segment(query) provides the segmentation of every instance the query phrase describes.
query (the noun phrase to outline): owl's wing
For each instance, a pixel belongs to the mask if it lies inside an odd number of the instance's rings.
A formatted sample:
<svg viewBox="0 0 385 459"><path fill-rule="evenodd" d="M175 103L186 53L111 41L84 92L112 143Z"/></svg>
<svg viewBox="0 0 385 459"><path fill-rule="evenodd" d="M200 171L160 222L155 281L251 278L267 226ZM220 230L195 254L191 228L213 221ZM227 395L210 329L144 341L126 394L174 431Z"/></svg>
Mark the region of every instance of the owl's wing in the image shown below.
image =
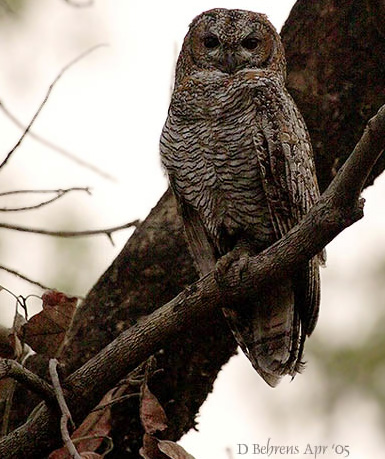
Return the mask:
<svg viewBox="0 0 385 459"><path fill-rule="evenodd" d="M194 209L192 205L188 203L184 197L185 194L190 194L196 199L195 195L198 195L199 186L193 181L187 181L176 176L172 173L168 173L168 177L170 185L176 199L183 222L186 237L191 255L201 276L206 274L214 269L216 261L214 245L207 233L206 229L198 212Z"/></svg>
<svg viewBox="0 0 385 459"><path fill-rule="evenodd" d="M256 150L264 188L276 237L280 238L302 219L318 199L319 194L309 135L302 117L289 94L282 87L282 92L273 98L273 103L257 109L257 127L254 137L254 143ZM302 335L310 335L314 328L318 317L320 294L319 265L322 255L310 259L307 265L298 271L294 280L295 292L295 301L301 323Z"/></svg>
<svg viewBox="0 0 385 459"><path fill-rule="evenodd" d="M215 266L216 262L214 251L214 247L208 236L204 225L197 211L192 206L188 204L180 197L176 194L180 208L184 224L185 232L191 254L198 270L200 275L204 275L213 270Z"/></svg>

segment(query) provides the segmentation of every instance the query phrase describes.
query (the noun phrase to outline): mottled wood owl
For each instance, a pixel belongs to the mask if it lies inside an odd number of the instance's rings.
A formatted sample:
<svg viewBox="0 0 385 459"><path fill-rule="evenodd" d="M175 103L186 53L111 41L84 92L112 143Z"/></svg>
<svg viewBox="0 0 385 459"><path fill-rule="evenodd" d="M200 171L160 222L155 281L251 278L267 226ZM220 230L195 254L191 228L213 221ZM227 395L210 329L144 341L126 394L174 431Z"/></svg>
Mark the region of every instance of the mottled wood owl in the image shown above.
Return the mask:
<svg viewBox="0 0 385 459"><path fill-rule="evenodd" d="M213 9L196 17L191 24L177 62L174 89L167 119L162 132L160 144L161 158L180 209L190 249L201 275L211 271L232 252L235 257L256 255L280 238L306 214L319 197L311 146L304 120L285 87L285 57L280 37L265 15L241 10ZM269 385L275 386L283 375L294 375L300 370L304 343L315 327L319 308L319 256L314 258L294 274L237 307L225 306L223 310L238 343L257 371Z"/></svg>

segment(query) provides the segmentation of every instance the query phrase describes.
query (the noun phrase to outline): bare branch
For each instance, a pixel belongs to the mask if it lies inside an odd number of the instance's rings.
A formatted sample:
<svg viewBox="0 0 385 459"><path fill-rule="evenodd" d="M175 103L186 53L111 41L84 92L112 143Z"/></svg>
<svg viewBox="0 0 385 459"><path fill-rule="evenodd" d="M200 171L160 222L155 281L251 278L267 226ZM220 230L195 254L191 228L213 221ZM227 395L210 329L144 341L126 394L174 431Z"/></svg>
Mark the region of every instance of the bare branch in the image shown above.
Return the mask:
<svg viewBox="0 0 385 459"><path fill-rule="evenodd" d="M55 393L52 387L44 380L14 360L6 359L0 359L0 379L7 378L12 378L24 385L32 391L40 396L44 400L50 403L56 400Z"/></svg>
<svg viewBox="0 0 385 459"><path fill-rule="evenodd" d="M61 147L36 134L30 130L28 133L30 137L47 147L66 157L77 164L90 170L99 175L109 180L116 182L116 178L92 164L80 158L72 153ZM5 107L4 103L0 99L0 107L3 111L6 116L17 126L24 131L26 130L26 126L25 126Z"/></svg>
<svg viewBox="0 0 385 459"><path fill-rule="evenodd" d="M80 455L76 449L70 437L68 429L68 422L70 422L73 429L75 427L61 387L57 370L58 361L55 359L50 359L49 364L49 371L58 403L62 413L60 424L61 428L61 432L63 441L71 456L76 459L81 459Z"/></svg>
<svg viewBox="0 0 385 459"><path fill-rule="evenodd" d="M34 205L27 206L23 207L11 208L0 208L0 212L15 212L20 211L33 210L38 209L52 203L65 195L70 192L75 191L84 191L90 195L91 195L90 189L87 186L86 188L82 187L74 187L69 189L47 190L19 190L8 192L0 193L0 197L11 195L20 194L45 193L56 193L56 196L47 200Z"/></svg>
<svg viewBox="0 0 385 459"><path fill-rule="evenodd" d="M18 296L16 295L10 290L3 285L0 285L0 291L4 290L6 292L12 296L16 301L16 314L17 312L17 307L20 305L22 309L23 309L25 313L25 317L27 318L28 314L26 303L26 301L28 297L26 298L21 295Z"/></svg>
<svg viewBox="0 0 385 459"><path fill-rule="evenodd" d="M25 232L33 234L38 234L59 237L67 238L89 236L99 235L103 234L111 239L111 234L115 232L133 227L139 227L139 220L135 220L119 226L109 228L96 230L74 231L53 231L26 227L8 224L4 223L0 223L0 228L2 228L21 232Z"/></svg>
<svg viewBox="0 0 385 459"><path fill-rule="evenodd" d="M13 269L0 265L0 270L2 270L7 272L25 281L42 289L43 290L52 290L52 288L48 287L41 283L37 281L33 280Z"/></svg>
<svg viewBox="0 0 385 459"><path fill-rule="evenodd" d="M5 166L5 165L13 154L21 144L25 137L28 133L45 105L54 87L67 70L93 51L105 45L106 44L99 44L92 47L82 53L66 65L62 69L50 85L46 94L42 102L29 123L21 136L13 148L9 152L3 161L0 165L0 169Z"/></svg>
<svg viewBox="0 0 385 459"><path fill-rule="evenodd" d="M260 254L250 259L246 276L236 275L240 270L239 262L235 262L224 277L225 285L230 287L224 293L217 283L213 271L187 288L167 304L140 320L68 377L65 381L66 388L71 392L71 409L75 420L81 420L109 388L113 387L128 373L177 336L183 336L183 332L202 321L207 321L217 308L223 305L224 295L236 304L240 304L243 296L257 293L259 289L278 279L283 275L288 276L307 260L314 256L341 231L362 217L362 202L358 199L354 200L368 173L385 147L385 106L370 122L363 136L344 167L305 218L281 239ZM43 404L35 417L0 441L0 456L5 459L17 456L27 458L41 456L51 448L57 445L57 416ZM353 191L349 188L353 183ZM343 190L345 197L340 195Z"/></svg>
<svg viewBox="0 0 385 459"><path fill-rule="evenodd" d="M21 194L39 194L60 193L64 193L62 194L72 191L76 191L78 190L85 191L90 194L91 194L90 188L86 187L72 187L74 188L64 189L50 189L38 190L34 189L28 190L15 190L4 192L0 192L0 197L8 196L12 195Z"/></svg>

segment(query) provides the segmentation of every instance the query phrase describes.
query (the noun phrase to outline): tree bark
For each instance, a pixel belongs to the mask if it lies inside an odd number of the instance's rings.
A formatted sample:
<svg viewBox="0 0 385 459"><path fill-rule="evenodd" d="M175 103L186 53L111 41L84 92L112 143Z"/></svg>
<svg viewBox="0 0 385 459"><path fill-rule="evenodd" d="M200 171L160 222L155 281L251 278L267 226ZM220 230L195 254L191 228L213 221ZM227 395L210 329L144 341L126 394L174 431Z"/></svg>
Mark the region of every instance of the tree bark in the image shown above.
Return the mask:
<svg viewBox="0 0 385 459"><path fill-rule="evenodd" d="M281 32L286 53L288 74L287 85L306 121L311 137L315 156L318 179L321 191L327 187L356 144L367 122L385 102L385 67L383 61L385 53L385 40L381 34L380 23L384 24L385 20L383 3L376 0L346 0L342 2L335 0L323 0L315 2L300 0L294 6ZM385 162L383 155L368 180L368 184L372 183ZM382 9L376 9L377 3L382 3Z"/></svg>
<svg viewBox="0 0 385 459"><path fill-rule="evenodd" d="M373 6L375 1L344 0L322 0L315 2L299 0L294 7L282 31L288 64L288 86L306 121L312 138L320 187L324 191L359 139L368 120L385 101L385 68L383 64L385 45L381 31L381 23ZM78 311L59 360L66 365L66 373L70 374L90 359L124 330L134 326L139 319L173 298L177 293L198 278L185 244L182 228L173 197L167 192L139 229L137 229L115 261L95 285ZM168 439L176 439L195 425L195 415L209 392L220 368L235 351L235 344L219 311L214 311L209 322L201 320L176 339L170 340L158 355L158 367L164 369L152 383L152 390L161 402L169 418ZM137 400L130 400L114 409L114 422L112 434L115 447L109 458L138 458L142 429L139 421ZM25 407L32 408L29 394L24 389L18 392L15 401L14 426L25 420ZM383 154L367 180L369 185L384 167L385 159ZM43 376L44 366L36 356L29 364Z"/></svg>

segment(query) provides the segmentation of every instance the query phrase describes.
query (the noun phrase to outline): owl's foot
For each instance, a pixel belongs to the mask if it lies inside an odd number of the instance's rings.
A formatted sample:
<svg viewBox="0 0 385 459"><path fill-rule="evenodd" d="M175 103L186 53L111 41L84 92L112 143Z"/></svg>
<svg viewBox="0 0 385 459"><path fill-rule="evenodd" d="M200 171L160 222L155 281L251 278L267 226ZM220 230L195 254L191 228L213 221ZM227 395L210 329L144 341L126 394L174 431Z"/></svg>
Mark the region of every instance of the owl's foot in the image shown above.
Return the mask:
<svg viewBox="0 0 385 459"><path fill-rule="evenodd" d="M221 288L230 288L234 285L238 284L242 279L243 273L247 272L247 269L249 261L249 252L243 248L237 248L221 257L216 263L214 276L216 281ZM237 263L230 280L226 278L233 265L236 261Z"/></svg>

